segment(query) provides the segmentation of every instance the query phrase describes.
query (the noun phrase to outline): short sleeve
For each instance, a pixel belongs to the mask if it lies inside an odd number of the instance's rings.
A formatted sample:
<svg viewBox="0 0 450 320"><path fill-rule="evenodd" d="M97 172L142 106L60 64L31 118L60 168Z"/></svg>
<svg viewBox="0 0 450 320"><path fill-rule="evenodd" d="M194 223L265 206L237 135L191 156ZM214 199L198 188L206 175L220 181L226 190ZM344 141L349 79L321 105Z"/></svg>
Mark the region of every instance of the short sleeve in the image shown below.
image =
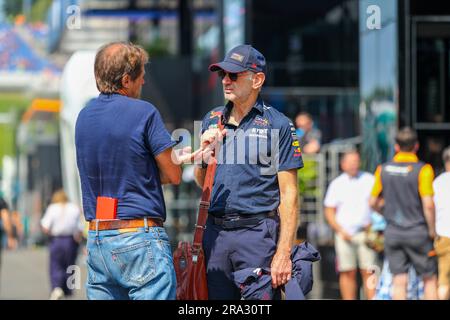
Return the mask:
<svg viewBox="0 0 450 320"><path fill-rule="evenodd" d="M377 197L381 194L383 187L382 188L381 173L381 165L379 165L376 170L374 176L374 184L371 192L371 196L376 197Z"/></svg>
<svg viewBox="0 0 450 320"><path fill-rule="evenodd" d="M294 126L290 120L283 116L283 120L281 122L281 127L277 129L279 129L279 167L278 171L285 171L293 169L298 169L303 167L303 163L301 150Z"/></svg>
<svg viewBox="0 0 450 320"><path fill-rule="evenodd" d="M421 169L419 173L419 193L421 197L428 196L433 196L434 194L433 186L434 174L433 168L429 164L425 164Z"/></svg>
<svg viewBox="0 0 450 320"><path fill-rule="evenodd" d="M151 152L155 157L168 148L173 147L176 143L171 137L164 124L161 117L160 113L155 109L151 116L149 118L147 126L147 138L149 147Z"/></svg>
<svg viewBox="0 0 450 320"><path fill-rule="evenodd" d="M53 215L54 209L53 205L50 205L47 209L42 219L41 220L41 226L44 228L49 230L51 227L54 214Z"/></svg>
<svg viewBox="0 0 450 320"><path fill-rule="evenodd" d="M81 231L80 232L84 231L86 223L86 222L83 215L81 210L80 209L77 205L73 204L74 208L75 211L76 209L77 225L77 231Z"/></svg>
<svg viewBox="0 0 450 320"><path fill-rule="evenodd" d="M320 130L318 129L313 129L311 132L311 136L310 134L311 139L317 140L316 141L320 144L321 144L321 138L322 134Z"/></svg>
<svg viewBox="0 0 450 320"><path fill-rule="evenodd" d="M334 181L332 181L327 190L324 201L324 205L325 207L336 208L338 205L338 198L337 193L336 182Z"/></svg>

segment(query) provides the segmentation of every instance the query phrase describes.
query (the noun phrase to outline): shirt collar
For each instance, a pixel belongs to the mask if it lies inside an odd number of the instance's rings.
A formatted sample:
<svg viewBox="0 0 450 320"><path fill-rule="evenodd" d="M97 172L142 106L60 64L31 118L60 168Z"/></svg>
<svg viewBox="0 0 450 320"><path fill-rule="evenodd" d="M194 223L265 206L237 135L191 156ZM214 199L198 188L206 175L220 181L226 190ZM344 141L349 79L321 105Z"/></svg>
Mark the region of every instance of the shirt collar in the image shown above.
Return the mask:
<svg viewBox="0 0 450 320"><path fill-rule="evenodd" d="M417 156L415 153L409 152L399 152L393 157L394 162L417 162L419 161Z"/></svg>
<svg viewBox="0 0 450 320"><path fill-rule="evenodd" d="M222 117L222 123L227 123L233 107L233 103L230 101L225 105L224 110ZM263 108L264 104L262 99L259 95L254 105L250 111L255 110L259 113L262 114L264 109Z"/></svg>
<svg viewBox="0 0 450 320"><path fill-rule="evenodd" d="M363 172L359 171L356 176L351 176L348 174L344 172L344 173L348 180L358 180L362 174L362 173Z"/></svg>

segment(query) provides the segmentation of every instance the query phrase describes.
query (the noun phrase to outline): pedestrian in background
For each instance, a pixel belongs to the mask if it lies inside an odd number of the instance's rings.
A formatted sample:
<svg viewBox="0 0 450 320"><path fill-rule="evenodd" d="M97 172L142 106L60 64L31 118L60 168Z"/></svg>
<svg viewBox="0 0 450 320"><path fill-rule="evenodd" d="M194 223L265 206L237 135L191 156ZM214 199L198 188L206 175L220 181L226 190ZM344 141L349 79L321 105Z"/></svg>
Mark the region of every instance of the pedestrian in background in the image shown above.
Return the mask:
<svg viewBox="0 0 450 320"><path fill-rule="evenodd" d="M374 268L376 261L376 252L367 246L366 242L367 238L365 230L370 225L371 217L371 210L368 204L371 190L374 182L374 178L372 174L366 172L360 171L360 157L358 151L349 151L344 154L341 160L341 166L343 173L332 181L328 188L324 202L326 219L335 232L335 246L337 262L337 268L339 272L339 282L342 299L347 300L354 300L357 296L357 269L359 268L362 278L364 287L364 291L367 299L372 299L375 293L374 289L369 286L368 278L372 274L370 270Z"/></svg>
<svg viewBox="0 0 450 320"><path fill-rule="evenodd" d="M321 142L321 130L314 128L314 122L312 117L310 113L304 112L299 112L295 118L296 133L299 140L300 145L301 149L304 154L314 154L320 152Z"/></svg>
<svg viewBox="0 0 450 320"><path fill-rule="evenodd" d="M375 211L383 212L387 225L384 235L385 241L385 255L388 261L390 269L393 275L393 299L404 301L407 297L408 271L412 264L419 277L423 277L424 285L424 299L437 299L437 261L433 248L433 241L435 237L435 210L433 198L433 186L434 172L431 166L419 160L416 154L419 149L419 145L416 132L410 128L406 127L399 130L396 136L395 155L392 161L379 166L375 173L375 181L370 200L370 205ZM384 208L379 207L379 197L384 198Z"/></svg>
<svg viewBox="0 0 450 320"><path fill-rule="evenodd" d="M434 198L436 210L436 231L437 237L435 241L435 248L438 258L438 295L441 300L450 300L450 146L443 151L443 159L445 168L445 172L438 176L433 183L433 187L435 192Z"/></svg>
<svg viewBox="0 0 450 320"><path fill-rule="evenodd" d="M69 202L67 196L63 190L58 190L53 194L51 202L44 215L41 221L43 232L50 236L50 243L49 247L50 251L50 273L51 287L52 291L50 297L51 300L57 300L72 294L72 288L69 288L67 282L70 272L68 273L68 267L75 265L78 252L78 248L82 238L82 232L84 225L81 216L81 212L77 205Z"/></svg>
<svg viewBox="0 0 450 320"><path fill-rule="evenodd" d="M1 190L0 192L0 267L1 265L1 253L3 246L3 232L5 232L7 237L7 247L9 248L13 248L14 243L14 239L12 229L12 225L8 206L6 202L3 198L3 194Z"/></svg>
<svg viewBox="0 0 450 320"><path fill-rule="evenodd" d="M24 226L22 222L20 213L16 210L12 211L11 214L12 235L14 237L15 245L16 249L17 248L21 247L24 243L23 244L24 238Z"/></svg>
<svg viewBox="0 0 450 320"><path fill-rule="evenodd" d="M393 288L393 276L389 268L389 264L387 260L384 256L384 252L382 250L379 254L380 260L383 260L383 264L381 272L377 280L376 291L374 298L374 300L392 300ZM416 272L412 265L409 267L408 274L407 300L419 300L423 298L424 288L422 278L418 277ZM382 213L373 212L372 214L371 229L377 232L384 232L386 225L386 221L382 215ZM381 239L377 239L377 243L372 242L372 245L377 245L378 250L384 248L384 235ZM381 197L379 201L384 201ZM382 203L380 203L380 207L382 207Z"/></svg>
<svg viewBox="0 0 450 320"><path fill-rule="evenodd" d="M11 216L8 205L4 199L3 194L0 190L0 250L3 246L3 232L5 232L7 238L6 239L6 244L7 248L15 248L15 240L13 232L13 228Z"/></svg>

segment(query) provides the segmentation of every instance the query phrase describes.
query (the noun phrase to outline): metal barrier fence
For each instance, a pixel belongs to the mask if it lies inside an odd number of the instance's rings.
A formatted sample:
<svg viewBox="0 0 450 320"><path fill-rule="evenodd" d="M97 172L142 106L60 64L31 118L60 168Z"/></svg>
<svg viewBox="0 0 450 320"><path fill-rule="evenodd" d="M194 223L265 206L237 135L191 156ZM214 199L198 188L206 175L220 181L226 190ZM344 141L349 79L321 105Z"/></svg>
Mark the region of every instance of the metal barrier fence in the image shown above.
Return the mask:
<svg viewBox="0 0 450 320"><path fill-rule="evenodd" d="M298 176L300 209L299 214L300 220L297 236L298 241L307 240L317 248L322 256L322 260L314 265L314 286L307 298L312 299L339 299L339 287L337 275L335 268L334 237L333 232L325 220L323 202L327 187L331 181L340 174L340 158L345 151L357 149L361 143L361 136L349 139L339 140L322 146L320 153L311 155L303 155L304 168L299 171ZM193 167L185 167L183 183L177 187L165 187L164 189L167 206L167 215L166 228L172 243L173 249L180 240L192 240L194 228L196 221L201 190L195 184L193 180Z"/></svg>
<svg viewBox="0 0 450 320"><path fill-rule="evenodd" d="M362 137L355 137L347 139L337 140L322 146L319 154L307 154L303 155L305 167L299 171L300 207L300 223L307 229L305 238L317 245L324 244L328 244L333 242L333 234L325 219L324 212L323 202L327 188L331 181L341 173L340 168L340 157L346 152L352 150L357 150L362 141Z"/></svg>

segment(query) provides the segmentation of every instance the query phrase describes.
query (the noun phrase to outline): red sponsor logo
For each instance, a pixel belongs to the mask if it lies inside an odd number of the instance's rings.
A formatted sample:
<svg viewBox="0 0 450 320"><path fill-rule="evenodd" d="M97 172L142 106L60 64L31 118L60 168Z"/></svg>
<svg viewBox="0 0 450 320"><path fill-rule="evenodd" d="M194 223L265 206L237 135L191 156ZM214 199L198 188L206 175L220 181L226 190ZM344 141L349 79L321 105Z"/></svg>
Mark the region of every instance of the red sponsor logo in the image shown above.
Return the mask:
<svg viewBox="0 0 450 320"><path fill-rule="evenodd" d="M222 113L221 111L212 111L210 114L210 119L214 118L215 117L219 117L223 114Z"/></svg>

